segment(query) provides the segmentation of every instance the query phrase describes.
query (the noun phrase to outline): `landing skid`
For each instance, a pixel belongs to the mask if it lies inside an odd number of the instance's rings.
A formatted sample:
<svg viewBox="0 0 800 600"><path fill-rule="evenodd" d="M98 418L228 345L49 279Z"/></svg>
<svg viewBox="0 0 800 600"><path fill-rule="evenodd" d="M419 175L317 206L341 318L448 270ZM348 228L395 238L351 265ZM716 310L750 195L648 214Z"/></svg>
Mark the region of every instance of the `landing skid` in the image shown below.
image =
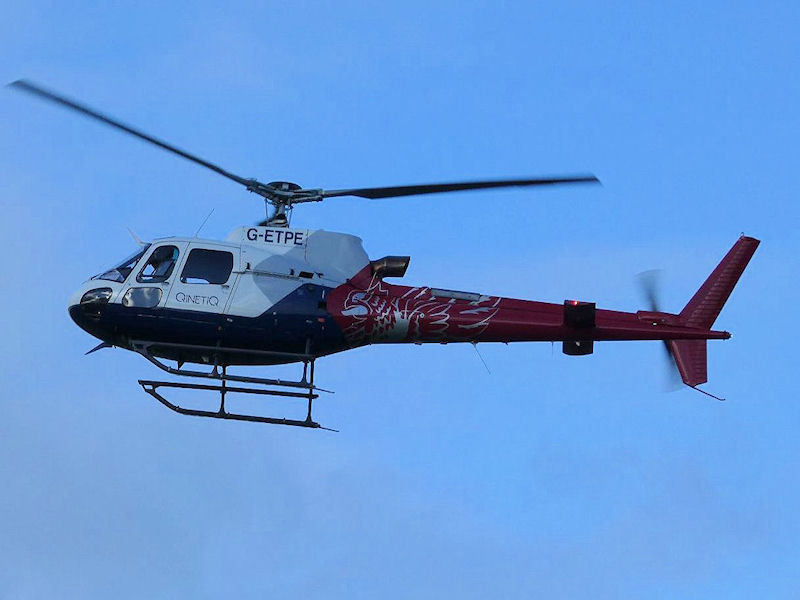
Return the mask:
<svg viewBox="0 0 800 600"><path fill-rule="evenodd" d="M337 430L324 427L312 419L312 401L320 396L317 391L333 393L315 386L314 381L314 365L315 357L309 353L309 343L305 354L295 354L262 352L266 355L279 355L283 358L290 358L303 363L303 373L300 381L290 381L279 379L252 377L228 374L226 365L222 364L220 359L224 355L240 351L236 349L140 341L132 342L134 350L160 369L171 374L185 377L217 380L221 384L215 385L195 383L146 380L138 380L144 391L165 406L178 414L210 418L244 421L320 429L331 431ZM231 393L303 399L307 401L307 415L305 420L290 419L228 412L225 406L226 396ZM209 357L213 357L213 369L208 372L170 367L152 354L151 348L164 346L195 351L200 350L207 352ZM220 396L219 409L215 411L181 407L165 398L158 390L159 388L200 390L217 392ZM244 387L230 386L228 382L245 383L263 387Z"/></svg>

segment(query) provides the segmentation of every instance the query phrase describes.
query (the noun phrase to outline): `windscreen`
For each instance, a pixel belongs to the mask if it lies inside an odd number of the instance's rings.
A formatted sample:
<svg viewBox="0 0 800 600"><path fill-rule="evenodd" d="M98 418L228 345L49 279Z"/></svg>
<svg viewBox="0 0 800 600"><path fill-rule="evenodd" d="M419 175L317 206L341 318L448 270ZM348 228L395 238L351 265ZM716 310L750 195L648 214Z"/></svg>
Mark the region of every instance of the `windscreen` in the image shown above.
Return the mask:
<svg viewBox="0 0 800 600"><path fill-rule="evenodd" d="M117 282L124 282L147 250L151 246L148 244L122 261L115 267L103 273L92 278L93 279L99 279Z"/></svg>

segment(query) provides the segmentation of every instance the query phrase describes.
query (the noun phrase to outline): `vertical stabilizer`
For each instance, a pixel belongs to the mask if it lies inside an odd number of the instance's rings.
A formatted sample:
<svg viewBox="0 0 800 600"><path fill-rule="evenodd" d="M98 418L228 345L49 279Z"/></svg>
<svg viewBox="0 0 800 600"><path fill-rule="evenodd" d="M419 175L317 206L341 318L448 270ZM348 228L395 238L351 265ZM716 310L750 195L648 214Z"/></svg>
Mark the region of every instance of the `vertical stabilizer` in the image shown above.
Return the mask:
<svg viewBox="0 0 800 600"><path fill-rule="evenodd" d="M707 340L668 340L667 342L670 352L674 359L682 380L687 385L694 387L707 381Z"/></svg>
<svg viewBox="0 0 800 600"><path fill-rule="evenodd" d="M741 236L680 313L679 318L681 325L707 330L712 327L760 242L752 237ZM667 343L683 381L687 386L694 387L707 381L707 340L669 340Z"/></svg>
<svg viewBox="0 0 800 600"><path fill-rule="evenodd" d="M738 240L696 293L679 315L680 322L685 326L710 329L739 279L760 242L754 238L742 236Z"/></svg>

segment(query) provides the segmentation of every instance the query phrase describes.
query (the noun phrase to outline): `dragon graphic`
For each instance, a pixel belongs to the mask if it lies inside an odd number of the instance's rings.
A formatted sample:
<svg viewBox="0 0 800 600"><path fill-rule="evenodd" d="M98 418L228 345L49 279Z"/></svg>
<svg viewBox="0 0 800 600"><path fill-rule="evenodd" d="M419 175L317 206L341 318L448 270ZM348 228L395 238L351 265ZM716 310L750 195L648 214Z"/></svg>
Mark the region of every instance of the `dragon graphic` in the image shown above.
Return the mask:
<svg viewBox="0 0 800 600"><path fill-rule="evenodd" d="M372 277L366 287L361 289L348 286L343 286L333 291L329 299L329 306L340 325L346 340L353 344L408 341L433 342L472 341L485 330L499 309L500 298L484 296L475 301L469 301L436 297L428 287L393 286L376 277Z"/></svg>

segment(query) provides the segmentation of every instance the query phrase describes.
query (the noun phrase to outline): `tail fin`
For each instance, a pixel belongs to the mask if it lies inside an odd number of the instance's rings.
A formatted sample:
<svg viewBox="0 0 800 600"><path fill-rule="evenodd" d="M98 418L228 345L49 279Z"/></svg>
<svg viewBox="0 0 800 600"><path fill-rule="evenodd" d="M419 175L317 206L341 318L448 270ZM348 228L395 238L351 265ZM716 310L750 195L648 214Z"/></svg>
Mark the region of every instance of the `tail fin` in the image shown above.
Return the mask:
<svg viewBox="0 0 800 600"><path fill-rule="evenodd" d="M710 329L761 241L742 235L680 313L679 321L685 326Z"/></svg>
<svg viewBox="0 0 800 600"><path fill-rule="evenodd" d="M677 367L683 382L690 387L694 387L707 381L707 340L668 340L667 345Z"/></svg>
<svg viewBox="0 0 800 600"><path fill-rule="evenodd" d="M741 236L684 308L679 315L680 325L707 330L711 328L759 244L759 240L749 237ZM684 383L691 387L707 382L707 357L706 340L669 340L668 345Z"/></svg>

